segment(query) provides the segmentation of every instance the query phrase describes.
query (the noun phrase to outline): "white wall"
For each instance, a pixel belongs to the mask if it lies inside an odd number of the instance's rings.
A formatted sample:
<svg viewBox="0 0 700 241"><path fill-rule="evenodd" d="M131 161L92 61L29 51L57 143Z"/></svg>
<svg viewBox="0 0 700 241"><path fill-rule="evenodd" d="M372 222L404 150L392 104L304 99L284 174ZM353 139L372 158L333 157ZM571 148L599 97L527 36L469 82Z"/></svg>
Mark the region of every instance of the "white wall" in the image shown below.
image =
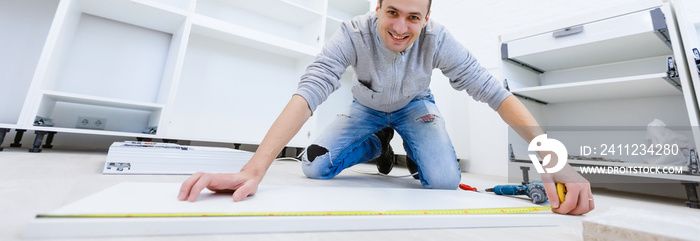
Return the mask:
<svg viewBox="0 0 700 241"><path fill-rule="evenodd" d="M585 1L575 0L494 0L486 1L464 0L435 0L433 3L431 17L447 27L454 36L474 54L484 67L500 79L500 49L499 36L556 22L621 5L638 3L645 0L589 0ZM448 117L448 127L459 158L468 160L462 169L471 172L507 177L507 126L494 111L485 104L474 101L464 93L453 92L449 97L441 98L452 100L448 103L441 103L441 111ZM439 84L433 83L432 88L442 93L450 86L445 83ZM437 100L441 101L440 97L436 95ZM442 80L436 77L435 81Z"/></svg>

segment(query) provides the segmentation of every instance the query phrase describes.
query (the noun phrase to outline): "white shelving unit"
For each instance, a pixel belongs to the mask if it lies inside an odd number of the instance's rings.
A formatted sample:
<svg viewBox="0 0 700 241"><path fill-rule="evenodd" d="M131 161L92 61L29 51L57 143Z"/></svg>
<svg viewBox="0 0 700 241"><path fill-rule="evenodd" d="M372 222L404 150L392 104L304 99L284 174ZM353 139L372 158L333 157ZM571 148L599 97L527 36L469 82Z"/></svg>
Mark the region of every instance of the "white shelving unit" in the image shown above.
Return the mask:
<svg viewBox="0 0 700 241"><path fill-rule="evenodd" d="M252 144L259 144L265 133L296 89L299 78L321 48L327 36L339 28L340 22L369 11L370 2L366 0L269 0L251 1L229 0L81 0L27 1L11 0L0 3L0 20L4 20L0 30L14 34L0 40L0 54L11 56L12 61L2 60L5 67L0 72L0 99L7 108L0 109L0 128L8 128L86 134ZM302 148L315 138L318 126L328 124L321 109L289 145ZM106 119L103 130L76 128L76 122L83 117ZM36 116L53 119L54 126L34 126ZM158 129L156 133L143 133L152 128ZM349 81L351 75L346 74L343 81Z"/></svg>
<svg viewBox="0 0 700 241"><path fill-rule="evenodd" d="M612 9L595 15L596 19L580 17L567 22L568 26L562 26L555 22L550 28L544 27L502 36L502 72L512 93L521 98L548 135L564 143L570 155L581 156L581 146L599 147L595 152L584 155L590 158L616 159L634 165L646 165L647 157L617 153L612 156L602 154L601 144L609 145L645 144L648 124L655 119L660 119L671 129L687 138L691 150L700 142L698 106L694 83L691 78L687 63L683 45L687 40L685 36L681 39L675 16L670 3L663 1L645 0L633 8L629 6ZM528 156L528 144L511 129L509 133L509 143L512 147L511 171L520 172L519 166L532 164ZM582 165L617 166L619 164L605 161L572 161L568 162L575 166ZM685 175L676 175L670 179L697 182L699 176ZM663 174L649 177L667 179ZM532 167L529 175L538 175Z"/></svg>
<svg viewBox="0 0 700 241"><path fill-rule="evenodd" d="M543 101L549 103L558 103L603 100L623 99L662 96L677 96L682 94L672 85L670 85L666 79L667 73L659 73L657 74L651 74L616 78L584 81L572 83L521 88L515 91L516 93Z"/></svg>
<svg viewBox="0 0 700 241"><path fill-rule="evenodd" d="M181 30L185 23L186 11L166 5L160 8L136 2L115 0L102 2L73 0L62 0L59 4L38 65L18 125L23 126L32 126L36 116L46 117L54 120L55 126L69 130L74 127L78 118L82 116L97 116L110 120L105 127L105 131L131 133L139 133L147 127L160 125L160 116L164 107L168 103L167 92L172 89L174 65L179 54L177 50L183 36Z"/></svg>

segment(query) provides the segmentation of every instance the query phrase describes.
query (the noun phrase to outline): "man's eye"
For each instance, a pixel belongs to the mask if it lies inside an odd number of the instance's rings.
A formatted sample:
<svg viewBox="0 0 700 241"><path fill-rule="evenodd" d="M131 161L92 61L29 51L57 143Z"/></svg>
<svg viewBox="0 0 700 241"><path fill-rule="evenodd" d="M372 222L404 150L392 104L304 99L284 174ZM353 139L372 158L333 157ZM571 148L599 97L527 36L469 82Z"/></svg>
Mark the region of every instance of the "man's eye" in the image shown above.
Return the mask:
<svg viewBox="0 0 700 241"><path fill-rule="evenodd" d="M389 10L387 13L391 15L396 15L399 13L395 12L397 11Z"/></svg>
<svg viewBox="0 0 700 241"><path fill-rule="evenodd" d="M420 18L416 16L410 16L410 18L409 16L410 20L420 20Z"/></svg>

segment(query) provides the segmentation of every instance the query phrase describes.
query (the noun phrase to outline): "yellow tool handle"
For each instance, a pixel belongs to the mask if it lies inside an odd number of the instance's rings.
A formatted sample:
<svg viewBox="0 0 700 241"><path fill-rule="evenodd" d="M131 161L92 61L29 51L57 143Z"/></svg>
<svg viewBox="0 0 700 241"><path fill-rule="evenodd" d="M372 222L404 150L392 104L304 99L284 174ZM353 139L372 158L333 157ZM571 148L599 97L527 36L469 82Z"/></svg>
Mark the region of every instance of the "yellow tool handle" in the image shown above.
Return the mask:
<svg viewBox="0 0 700 241"><path fill-rule="evenodd" d="M558 182L556 186L557 188L557 193L559 200L560 204L564 202L565 200L565 196L567 191L566 188L565 184L559 183Z"/></svg>
<svg viewBox="0 0 700 241"><path fill-rule="evenodd" d="M51 214L37 215L37 218L146 218L169 217L240 217L263 216L339 216L368 215L455 215L478 214L510 214L527 213L540 211L551 210L551 207L542 206L544 207L524 207L502 208L468 209L432 210L415 210L393 211L329 211L325 212L321 211L313 212L261 212L239 213L147 213L125 214L81 214L55 215Z"/></svg>

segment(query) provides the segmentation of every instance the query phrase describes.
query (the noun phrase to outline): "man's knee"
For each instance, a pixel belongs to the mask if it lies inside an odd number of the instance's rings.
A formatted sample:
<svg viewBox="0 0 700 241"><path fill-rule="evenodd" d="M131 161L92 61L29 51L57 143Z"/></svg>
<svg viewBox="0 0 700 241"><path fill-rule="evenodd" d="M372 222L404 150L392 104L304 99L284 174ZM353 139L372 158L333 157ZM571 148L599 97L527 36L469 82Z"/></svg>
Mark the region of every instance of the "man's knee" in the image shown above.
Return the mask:
<svg viewBox="0 0 700 241"><path fill-rule="evenodd" d="M307 148L305 155L302 156L302 170L305 175L310 178L317 179L327 179L332 177L330 170L330 165L328 160L329 156L329 151L325 148L319 145L313 144Z"/></svg>
<svg viewBox="0 0 700 241"><path fill-rule="evenodd" d="M313 162L317 157L327 154L329 152L328 149L325 148L315 144L308 146L306 153L306 158L309 162Z"/></svg>

